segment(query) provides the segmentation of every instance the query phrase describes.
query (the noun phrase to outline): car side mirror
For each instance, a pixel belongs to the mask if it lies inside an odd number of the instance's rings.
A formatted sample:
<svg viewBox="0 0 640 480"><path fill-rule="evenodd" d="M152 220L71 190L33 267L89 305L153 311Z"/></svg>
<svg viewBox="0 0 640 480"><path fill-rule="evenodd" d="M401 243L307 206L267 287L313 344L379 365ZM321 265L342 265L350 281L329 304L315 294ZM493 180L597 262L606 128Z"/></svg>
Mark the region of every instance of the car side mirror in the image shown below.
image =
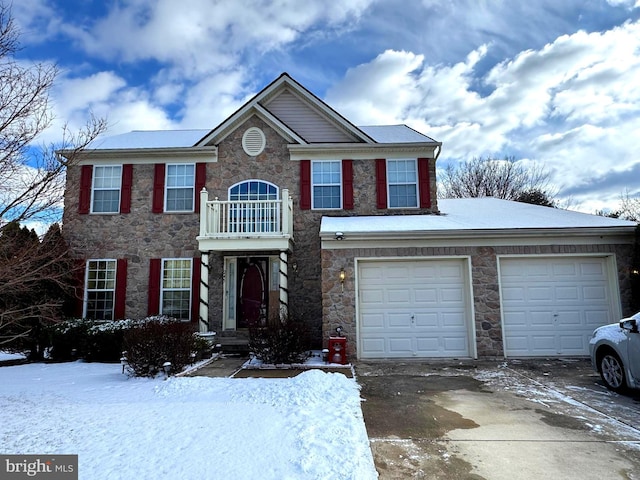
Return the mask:
<svg viewBox="0 0 640 480"><path fill-rule="evenodd" d="M620 321L620 328L626 330L627 330L632 333L639 333L638 326L636 319L627 319L625 320Z"/></svg>

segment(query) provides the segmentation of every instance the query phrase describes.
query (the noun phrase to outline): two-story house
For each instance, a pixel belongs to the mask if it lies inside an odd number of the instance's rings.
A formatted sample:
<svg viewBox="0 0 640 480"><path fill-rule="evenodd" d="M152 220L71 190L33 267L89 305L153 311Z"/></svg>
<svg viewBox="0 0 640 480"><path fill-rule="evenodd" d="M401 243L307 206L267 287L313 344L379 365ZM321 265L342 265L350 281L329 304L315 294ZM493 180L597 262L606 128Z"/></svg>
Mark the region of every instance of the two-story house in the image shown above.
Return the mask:
<svg viewBox="0 0 640 480"><path fill-rule="evenodd" d="M630 261L635 223L489 198L438 200L436 193L436 163L442 144L404 125L356 126L284 73L213 130L136 131L95 141L83 154L80 164L67 169L63 231L75 257L84 262L83 297L76 315L95 319L134 318L163 314L194 323L194 330L224 334L239 332L287 312L307 328L314 348L320 348L339 326L347 338L349 354L361 358L466 357L488 356L585 355L591 330L630 312Z"/></svg>

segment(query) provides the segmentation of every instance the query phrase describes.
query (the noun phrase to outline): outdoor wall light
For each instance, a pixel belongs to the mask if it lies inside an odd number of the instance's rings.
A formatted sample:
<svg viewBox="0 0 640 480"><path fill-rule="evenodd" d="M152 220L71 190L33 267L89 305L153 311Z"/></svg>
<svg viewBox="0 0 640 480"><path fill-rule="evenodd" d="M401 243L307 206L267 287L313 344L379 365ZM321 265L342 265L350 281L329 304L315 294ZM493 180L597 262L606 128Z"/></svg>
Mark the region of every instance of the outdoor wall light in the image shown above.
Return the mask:
<svg viewBox="0 0 640 480"><path fill-rule="evenodd" d="M341 289L343 293L344 291L344 282L346 277L346 273L344 269L345 268L341 268L339 275L340 282L341 284Z"/></svg>
<svg viewBox="0 0 640 480"><path fill-rule="evenodd" d="M336 240L340 240L339 241L344 239L344 233L342 232L336 232L335 235Z"/></svg>

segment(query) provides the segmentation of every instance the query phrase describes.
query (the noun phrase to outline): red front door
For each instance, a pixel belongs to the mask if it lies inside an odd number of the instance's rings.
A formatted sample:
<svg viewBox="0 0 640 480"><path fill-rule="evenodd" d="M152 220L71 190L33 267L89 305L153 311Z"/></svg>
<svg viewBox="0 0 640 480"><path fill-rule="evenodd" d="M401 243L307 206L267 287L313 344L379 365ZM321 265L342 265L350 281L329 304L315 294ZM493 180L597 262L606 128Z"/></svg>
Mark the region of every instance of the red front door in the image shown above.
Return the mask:
<svg viewBox="0 0 640 480"><path fill-rule="evenodd" d="M263 325L266 321L267 304L266 299L266 270L267 262L263 259L253 259L241 260L238 264L239 275L238 302L239 307L238 310L239 315L237 324L237 328L248 328L252 326Z"/></svg>

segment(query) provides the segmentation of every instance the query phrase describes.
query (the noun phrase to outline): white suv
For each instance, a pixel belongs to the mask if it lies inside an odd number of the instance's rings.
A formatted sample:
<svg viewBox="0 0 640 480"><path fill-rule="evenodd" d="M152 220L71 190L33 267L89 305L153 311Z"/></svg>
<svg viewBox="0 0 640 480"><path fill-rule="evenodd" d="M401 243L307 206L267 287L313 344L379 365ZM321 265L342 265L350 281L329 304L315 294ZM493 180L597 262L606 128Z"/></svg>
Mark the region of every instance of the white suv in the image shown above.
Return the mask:
<svg viewBox="0 0 640 480"><path fill-rule="evenodd" d="M621 391L627 388L640 388L640 312L628 318L623 319L618 323L600 327L595 330L590 341L590 350L592 365L600 374L606 386L610 389L616 391Z"/></svg>

